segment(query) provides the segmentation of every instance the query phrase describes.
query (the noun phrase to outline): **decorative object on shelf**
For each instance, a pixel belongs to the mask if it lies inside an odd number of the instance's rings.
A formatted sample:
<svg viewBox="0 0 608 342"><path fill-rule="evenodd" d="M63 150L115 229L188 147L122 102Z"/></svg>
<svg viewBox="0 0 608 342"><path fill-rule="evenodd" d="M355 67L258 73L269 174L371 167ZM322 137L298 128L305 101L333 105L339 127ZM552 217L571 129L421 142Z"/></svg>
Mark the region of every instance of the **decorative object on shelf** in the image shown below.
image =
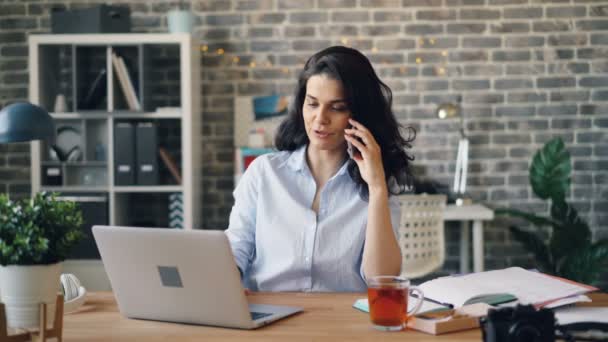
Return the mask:
<svg viewBox="0 0 608 342"><path fill-rule="evenodd" d="M277 95L254 97L248 96L236 97L234 104L234 144L235 148L242 147L251 146L249 141L250 133L264 133L263 140L263 147L273 146L274 142L274 137L278 127L284 118L290 98L285 96ZM253 143L257 146L260 144Z"/></svg>
<svg viewBox="0 0 608 342"><path fill-rule="evenodd" d="M194 14L186 8L185 1L179 1L178 8L173 10L169 11L167 15L167 21L168 29L170 33L191 33L194 23Z"/></svg>
<svg viewBox="0 0 608 342"><path fill-rule="evenodd" d="M458 146L456 164L454 178L453 191L456 196L456 205L465 205L471 203L470 199L466 199L466 187L468 163L469 141L465 133L464 119L464 115L461 111L459 103L443 103L438 106L436 113L437 117L441 119L446 119L460 117L460 138Z"/></svg>
<svg viewBox="0 0 608 342"><path fill-rule="evenodd" d="M248 147L257 148L261 148L265 147L265 131L263 127L258 127L258 128L250 130L248 140Z"/></svg>
<svg viewBox="0 0 608 342"><path fill-rule="evenodd" d="M184 228L183 221L183 195L180 193L173 193L169 195L169 228L181 229Z"/></svg>
<svg viewBox="0 0 608 342"><path fill-rule="evenodd" d="M106 149L105 144L101 143L103 142L98 142L95 146L95 161L106 161Z"/></svg>
<svg viewBox="0 0 608 342"><path fill-rule="evenodd" d="M276 95L270 95L272 96L253 97L253 105L255 117L255 120L260 120L277 116L285 115L287 112L289 101L286 96Z"/></svg>
<svg viewBox="0 0 608 342"><path fill-rule="evenodd" d="M274 151L272 148L257 148L241 147L237 147L235 151L235 173L234 184L236 185L245 171L254 160L258 157L264 154L270 153Z"/></svg>
<svg viewBox="0 0 608 342"><path fill-rule="evenodd" d="M495 211L497 215L506 215L524 219L537 229L538 233L522 229L515 226L510 226L510 230L514 238L521 243L526 249L534 254L538 267L544 272L586 284L592 284L597 281L608 263L608 239L603 239L593 243L590 227L579 215L573 205L567 202L566 195L570 187L571 180L570 176L571 166L570 155L561 138L554 138L545 144L543 148L536 152L530 165L529 176L533 192L541 199L550 200L550 217L545 217L519 210L502 208Z"/></svg>
<svg viewBox="0 0 608 342"><path fill-rule="evenodd" d="M84 235L80 229L83 222L82 214L76 203L57 199L55 194L42 192L29 199L14 203L4 194L0 194L0 254L0 299L5 305L8 326L12 328L32 329L40 325L39 303L47 303L47 323L51 325L54 319L56 295L59 289L62 262L68 255L69 250L79 242Z"/></svg>
<svg viewBox="0 0 608 342"><path fill-rule="evenodd" d="M27 102L19 102L7 106L0 111L0 143L26 142L36 140L43 140L49 142L55 141L55 126L50 115L42 108Z"/></svg>
<svg viewBox="0 0 608 342"><path fill-rule="evenodd" d="M54 105L54 112L56 113L60 113L67 112L67 103L66 98L64 94L58 94L56 97Z"/></svg>
<svg viewBox="0 0 608 342"><path fill-rule="evenodd" d="M102 4L86 8L81 8L66 10L55 10L51 11L51 32L64 34L69 33L79 34L88 33L126 33L131 32L131 27L130 8L126 6L119 6Z"/></svg>

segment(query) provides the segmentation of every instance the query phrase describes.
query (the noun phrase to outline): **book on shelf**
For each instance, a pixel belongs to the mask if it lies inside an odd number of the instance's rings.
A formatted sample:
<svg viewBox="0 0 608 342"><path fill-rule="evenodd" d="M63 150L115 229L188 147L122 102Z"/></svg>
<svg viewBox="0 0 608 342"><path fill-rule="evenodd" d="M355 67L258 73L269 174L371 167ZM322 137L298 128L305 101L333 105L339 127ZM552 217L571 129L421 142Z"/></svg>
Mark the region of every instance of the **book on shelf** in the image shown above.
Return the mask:
<svg viewBox="0 0 608 342"><path fill-rule="evenodd" d="M182 185L182 178L178 167L174 160L165 148L161 147L157 150L159 150L159 154L163 163L168 169L178 185Z"/></svg>
<svg viewBox="0 0 608 342"><path fill-rule="evenodd" d="M132 80L125 63L123 58L114 52L112 54L112 62L122 90L128 106L130 111L131 110L137 111L141 110L141 105L138 99Z"/></svg>

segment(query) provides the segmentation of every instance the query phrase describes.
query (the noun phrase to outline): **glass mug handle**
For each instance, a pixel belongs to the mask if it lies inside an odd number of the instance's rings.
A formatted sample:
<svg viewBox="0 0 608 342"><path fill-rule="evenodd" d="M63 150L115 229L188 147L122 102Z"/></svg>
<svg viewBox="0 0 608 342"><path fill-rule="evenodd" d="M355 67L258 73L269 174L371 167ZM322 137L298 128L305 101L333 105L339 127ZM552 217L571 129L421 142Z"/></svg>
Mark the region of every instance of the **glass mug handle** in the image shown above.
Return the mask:
<svg viewBox="0 0 608 342"><path fill-rule="evenodd" d="M412 315L415 315L420 309L423 303L424 297L423 291L418 287L416 286L410 286L408 292L412 293L413 292L417 292L418 297L417 298L417 302L415 306L410 310L406 311L408 316Z"/></svg>

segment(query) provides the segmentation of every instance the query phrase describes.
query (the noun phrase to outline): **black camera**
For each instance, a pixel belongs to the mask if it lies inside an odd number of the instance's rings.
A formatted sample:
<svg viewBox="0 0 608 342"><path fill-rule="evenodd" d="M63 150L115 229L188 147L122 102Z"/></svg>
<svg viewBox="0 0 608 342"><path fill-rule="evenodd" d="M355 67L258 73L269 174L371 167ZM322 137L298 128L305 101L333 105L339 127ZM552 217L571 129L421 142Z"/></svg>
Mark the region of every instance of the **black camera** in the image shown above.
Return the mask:
<svg viewBox="0 0 608 342"><path fill-rule="evenodd" d="M483 341L488 342L538 342L555 341L555 333L556 321L553 312L547 309L536 310L532 305L518 305L515 307L509 307L497 309L490 309L487 316L480 320L482 331Z"/></svg>

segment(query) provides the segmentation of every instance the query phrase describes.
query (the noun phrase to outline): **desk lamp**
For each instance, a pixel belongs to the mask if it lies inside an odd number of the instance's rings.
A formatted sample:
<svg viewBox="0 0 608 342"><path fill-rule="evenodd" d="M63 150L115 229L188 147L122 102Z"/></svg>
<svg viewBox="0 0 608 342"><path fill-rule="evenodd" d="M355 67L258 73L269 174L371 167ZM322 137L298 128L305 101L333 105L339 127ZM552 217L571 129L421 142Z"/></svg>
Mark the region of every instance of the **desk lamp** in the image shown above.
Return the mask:
<svg viewBox="0 0 608 342"><path fill-rule="evenodd" d="M27 102L18 102L7 106L0 111L0 144L19 142L26 142L36 140L43 140L52 143L55 139L55 128L52 117L42 108Z"/></svg>
<svg viewBox="0 0 608 342"><path fill-rule="evenodd" d="M468 202L465 198L466 181L467 176L469 141L464 131L464 116L461 112L459 104L449 103L441 103L437 109L436 114L440 119L445 119L459 117L460 119L460 138L457 153L457 158L454 177L453 191L456 196L456 205L462 205Z"/></svg>

